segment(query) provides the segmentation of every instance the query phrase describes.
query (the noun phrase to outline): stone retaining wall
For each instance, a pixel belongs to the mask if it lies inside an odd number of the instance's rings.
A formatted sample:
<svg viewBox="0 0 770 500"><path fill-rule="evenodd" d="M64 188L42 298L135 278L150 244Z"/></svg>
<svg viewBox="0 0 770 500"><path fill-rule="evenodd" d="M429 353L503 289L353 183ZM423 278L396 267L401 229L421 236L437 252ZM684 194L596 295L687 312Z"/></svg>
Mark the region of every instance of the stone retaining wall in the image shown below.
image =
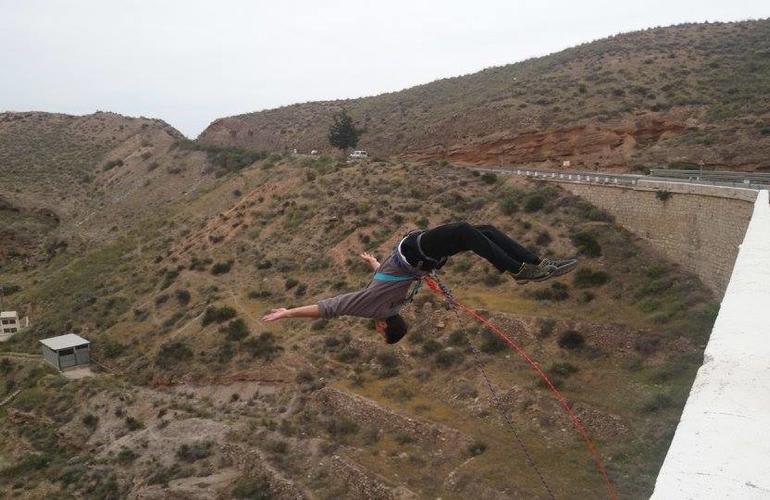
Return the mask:
<svg viewBox="0 0 770 500"><path fill-rule="evenodd" d="M727 286L739 248L752 213L757 191L737 188L727 188L670 182L640 180L635 187L556 181L565 189L613 215L618 223L636 235L648 241L666 257L699 277L720 301Z"/></svg>

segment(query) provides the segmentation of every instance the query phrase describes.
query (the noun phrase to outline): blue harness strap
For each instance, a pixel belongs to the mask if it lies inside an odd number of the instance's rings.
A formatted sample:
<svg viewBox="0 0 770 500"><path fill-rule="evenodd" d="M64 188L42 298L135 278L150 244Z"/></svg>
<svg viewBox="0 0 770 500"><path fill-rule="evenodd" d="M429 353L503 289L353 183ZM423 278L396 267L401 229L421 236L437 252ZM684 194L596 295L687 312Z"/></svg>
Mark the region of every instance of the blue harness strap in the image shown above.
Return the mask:
<svg viewBox="0 0 770 500"><path fill-rule="evenodd" d="M413 275L394 275L377 272L374 275L373 279L379 281L393 282L404 281L410 281L418 279Z"/></svg>

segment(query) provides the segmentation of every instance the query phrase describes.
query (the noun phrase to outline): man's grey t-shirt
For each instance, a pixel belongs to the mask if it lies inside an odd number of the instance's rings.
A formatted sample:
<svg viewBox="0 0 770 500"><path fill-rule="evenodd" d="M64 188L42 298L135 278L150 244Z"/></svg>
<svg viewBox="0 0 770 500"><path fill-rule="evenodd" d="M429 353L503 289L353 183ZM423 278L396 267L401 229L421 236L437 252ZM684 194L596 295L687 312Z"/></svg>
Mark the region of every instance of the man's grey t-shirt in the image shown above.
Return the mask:
<svg viewBox="0 0 770 500"><path fill-rule="evenodd" d="M408 275L415 275L415 280L389 281L372 280L365 289L322 300L318 303L322 318L330 318L338 316L347 315L379 319L383 319L397 314L412 285L421 273L408 264L404 264L405 268L398 266L394 252L381 265L376 272L380 273L401 276Z"/></svg>

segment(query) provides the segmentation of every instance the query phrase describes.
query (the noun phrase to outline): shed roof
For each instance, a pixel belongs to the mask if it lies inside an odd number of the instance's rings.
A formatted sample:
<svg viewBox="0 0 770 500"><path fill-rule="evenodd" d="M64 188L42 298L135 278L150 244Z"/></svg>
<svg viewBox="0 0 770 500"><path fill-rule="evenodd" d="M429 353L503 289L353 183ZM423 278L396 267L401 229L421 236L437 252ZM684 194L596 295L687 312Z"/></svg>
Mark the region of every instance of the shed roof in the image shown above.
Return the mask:
<svg viewBox="0 0 770 500"><path fill-rule="evenodd" d="M89 341L75 334L69 334L40 340L41 344L42 344L51 349L57 351L63 349L70 348L90 343Z"/></svg>
<svg viewBox="0 0 770 500"><path fill-rule="evenodd" d="M17 318L19 314L15 311L3 311L1 312L0 313L0 318Z"/></svg>

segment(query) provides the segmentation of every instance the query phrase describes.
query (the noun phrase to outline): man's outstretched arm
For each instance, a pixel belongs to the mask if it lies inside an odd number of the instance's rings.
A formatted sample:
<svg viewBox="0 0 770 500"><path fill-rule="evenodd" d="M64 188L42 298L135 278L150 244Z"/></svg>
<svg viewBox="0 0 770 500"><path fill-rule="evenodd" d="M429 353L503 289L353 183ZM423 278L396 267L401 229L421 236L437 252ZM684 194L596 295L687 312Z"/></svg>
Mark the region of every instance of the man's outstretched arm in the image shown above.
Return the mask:
<svg viewBox="0 0 770 500"><path fill-rule="evenodd" d="M378 270L380 266L380 262L371 254L367 252L365 252L361 254L360 253L360 257L369 264L373 271L377 271Z"/></svg>
<svg viewBox="0 0 770 500"><path fill-rule="evenodd" d="M320 307L316 304L289 309L283 308L274 309L269 313L263 316L262 321L269 322L287 318L317 318L321 316Z"/></svg>

